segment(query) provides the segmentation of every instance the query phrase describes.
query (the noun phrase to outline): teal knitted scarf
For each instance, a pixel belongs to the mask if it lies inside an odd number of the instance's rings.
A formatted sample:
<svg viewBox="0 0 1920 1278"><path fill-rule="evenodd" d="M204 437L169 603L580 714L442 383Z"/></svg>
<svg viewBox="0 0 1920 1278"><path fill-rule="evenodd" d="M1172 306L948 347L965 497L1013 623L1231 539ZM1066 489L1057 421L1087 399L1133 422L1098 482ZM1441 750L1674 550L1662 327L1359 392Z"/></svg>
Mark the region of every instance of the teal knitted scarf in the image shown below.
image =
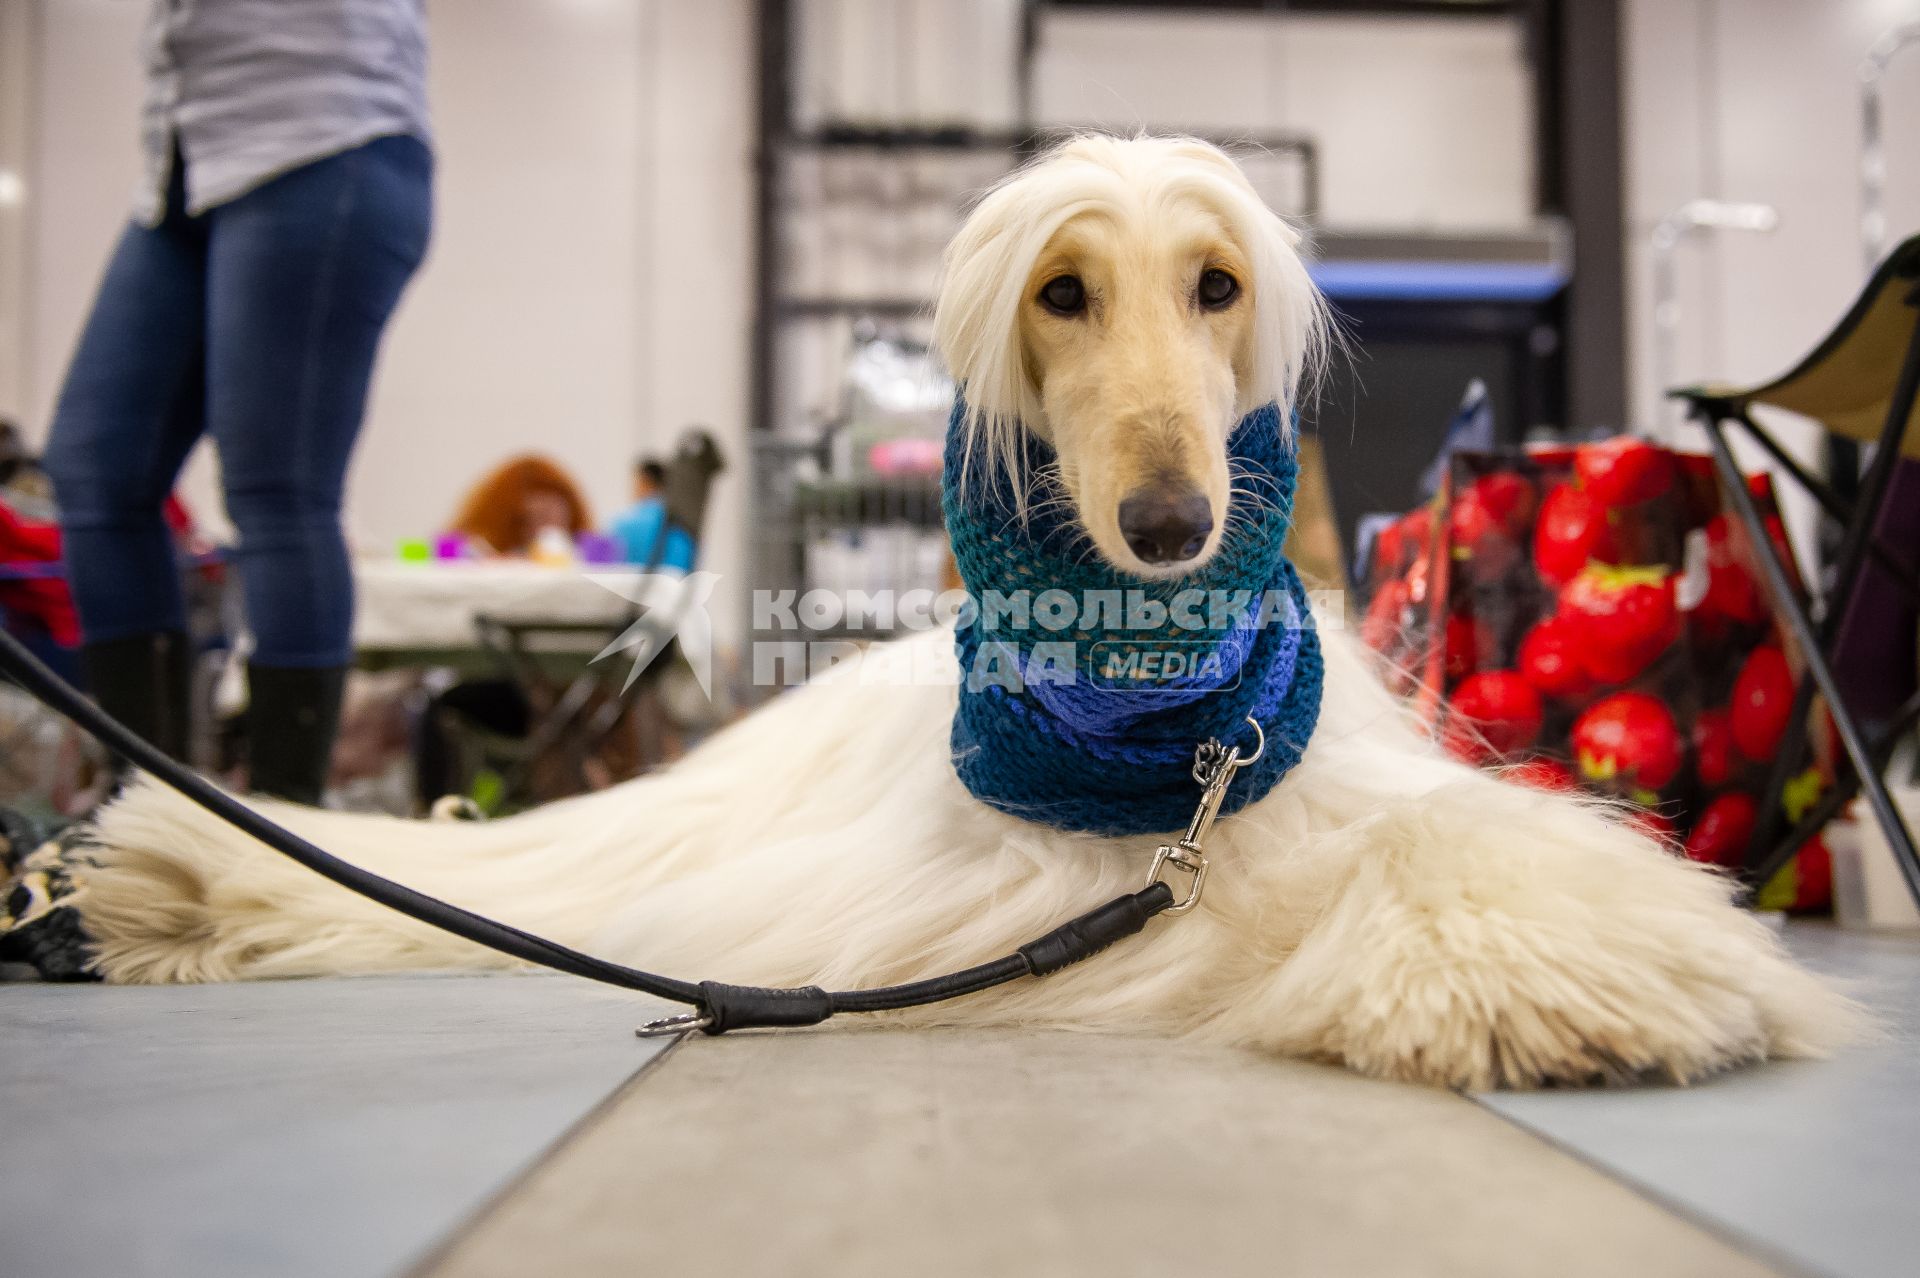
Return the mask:
<svg viewBox="0 0 1920 1278"><path fill-rule="evenodd" d="M1187 577L1148 581L1114 569L1096 555L1068 502L1051 500L1055 457L1049 445L1026 435L1020 473L1028 501L1017 502L1013 475L965 448L965 403L957 401L949 425L943 488L945 516L960 573L972 600L957 628L961 696L950 736L956 770L971 793L996 809L1057 828L1115 835L1160 833L1185 827L1200 793L1192 774L1196 747L1210 739L1253 753L1252 716L1265 732L1266 752L1237 777L1222 810L1230 813L1264 796L1298 760L1317 720L1324 665L1301 581L1281 551L1290 518L1297 463L1275 406L1260 408L1237 423L1228 442L1234 489L1220 550Z"/></svg>

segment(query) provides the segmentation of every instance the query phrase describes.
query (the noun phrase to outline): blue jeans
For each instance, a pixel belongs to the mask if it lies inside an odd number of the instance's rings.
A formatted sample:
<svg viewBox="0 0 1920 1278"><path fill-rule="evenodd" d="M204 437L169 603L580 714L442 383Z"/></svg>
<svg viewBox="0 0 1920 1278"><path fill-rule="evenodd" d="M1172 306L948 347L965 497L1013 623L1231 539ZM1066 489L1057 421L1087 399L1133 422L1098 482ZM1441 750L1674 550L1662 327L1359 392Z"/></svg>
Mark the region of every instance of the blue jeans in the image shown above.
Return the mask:
<svg viewBox="0 0 1920 1278"><path fill-rule="evenodd" d="M343 486L384 325L426 251L431 217L432 154L420 139L385 137L292 171L199 216L186 215L178 156L164 220L156 228L128 225L111 260L60 397L45 459L60 504L69 574L85 638L91 643L185 628L185 612L170 537L160 510L192 445L205 432L218 449L227 512L238 532L237 565L259 664L286 667L338 666L351 660L352 572L339 520Z"/></svg>

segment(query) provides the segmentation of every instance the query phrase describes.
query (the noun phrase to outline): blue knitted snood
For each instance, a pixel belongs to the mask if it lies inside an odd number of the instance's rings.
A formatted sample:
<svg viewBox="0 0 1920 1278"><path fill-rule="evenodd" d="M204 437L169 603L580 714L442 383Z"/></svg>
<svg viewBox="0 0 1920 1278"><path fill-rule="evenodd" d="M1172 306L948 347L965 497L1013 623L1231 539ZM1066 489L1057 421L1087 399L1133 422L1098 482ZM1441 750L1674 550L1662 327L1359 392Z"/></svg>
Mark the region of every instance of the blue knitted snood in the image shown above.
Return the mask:
<svg viewBox="0 0 1920 1278"><path fill-rule="evenodd" d="M1054 481L1056 459L1049 445L1027 436L1021 473L1028 490L1024 516L1006 470L966 454L964 403L955 403L945 447L944 509L958 567L973 602L959 624L960 694L951 739L957 775L975 796L1001 811L1059 828L1113 835L1160 833L1185 827L1200 794L1192 774L1195 747L1211 738L1253 752L1252 715L1266 734L1266 754L1236 777L1222 811L1232 812L1264 796L1298 760L1317 719L1324 665L1301 581L1283 554L1297 463L1273 405L1240 420L1228 440L1233 492L1221 547L1204 566L1186 577L1150 582L1121 572L1100 559Z"/></svg>

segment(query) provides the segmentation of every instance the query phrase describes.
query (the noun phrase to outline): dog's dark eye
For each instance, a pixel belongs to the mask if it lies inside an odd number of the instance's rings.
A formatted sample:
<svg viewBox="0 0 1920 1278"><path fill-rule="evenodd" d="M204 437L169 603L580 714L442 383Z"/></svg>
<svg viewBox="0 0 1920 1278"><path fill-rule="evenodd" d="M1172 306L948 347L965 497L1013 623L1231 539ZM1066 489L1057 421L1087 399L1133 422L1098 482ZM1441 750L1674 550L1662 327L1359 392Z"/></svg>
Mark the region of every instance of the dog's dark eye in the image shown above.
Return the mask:
<svg viewBox="0 0 1920 1278"><path fill-rule="evenodd" d="M1085 309L1086 301L1085 291L1082 281L1074 275L1060 275L1047 282L1040 291L1039 300L1043 305L1056 314L1067 316L1078 314Z"/></svg>
<svg viewBox="0 0 1920 1278"><path fill-rule="evenodd" d="M1211 309L1221 309L1232 303L1239 293L1239 284L1232 275L1221 269L1211 268L1203 272L1198 283L1197 295L1201 304Z"/></svg>

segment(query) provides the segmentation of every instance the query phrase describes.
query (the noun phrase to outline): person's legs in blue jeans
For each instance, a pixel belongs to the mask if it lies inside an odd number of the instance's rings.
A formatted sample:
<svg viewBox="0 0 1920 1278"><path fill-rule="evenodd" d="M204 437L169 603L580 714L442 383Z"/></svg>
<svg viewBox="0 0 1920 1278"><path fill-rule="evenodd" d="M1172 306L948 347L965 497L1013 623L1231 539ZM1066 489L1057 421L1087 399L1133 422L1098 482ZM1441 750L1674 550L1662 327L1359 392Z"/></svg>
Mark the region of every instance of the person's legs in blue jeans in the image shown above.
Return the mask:
<svg viewBox="0 0 1920 1278"><path fill-rule="evenodd" d="M91 690L106 710L167 753L184 758L189 738L189 658L180 583L162 507L187 454L202 431L206 234L199 220L185 217L177 176L160 227L127 226L113 255L69 369L53 422L45 460L61 510L66 565L83 629L82 665Z"/></svg>
<svg viewBox="0 0 1920 1278"><path fill-rule="evenodd" d="M431 154L416 138L384 138L293 171L209 213L206 424L219 450L228 513L238 531L239 573L256 646L250 670L252 788L311 803L319 798L337 718L342 680L351 656L353 577L339 518L344 482L384 326L425 251L430 221Z"/></svg>

